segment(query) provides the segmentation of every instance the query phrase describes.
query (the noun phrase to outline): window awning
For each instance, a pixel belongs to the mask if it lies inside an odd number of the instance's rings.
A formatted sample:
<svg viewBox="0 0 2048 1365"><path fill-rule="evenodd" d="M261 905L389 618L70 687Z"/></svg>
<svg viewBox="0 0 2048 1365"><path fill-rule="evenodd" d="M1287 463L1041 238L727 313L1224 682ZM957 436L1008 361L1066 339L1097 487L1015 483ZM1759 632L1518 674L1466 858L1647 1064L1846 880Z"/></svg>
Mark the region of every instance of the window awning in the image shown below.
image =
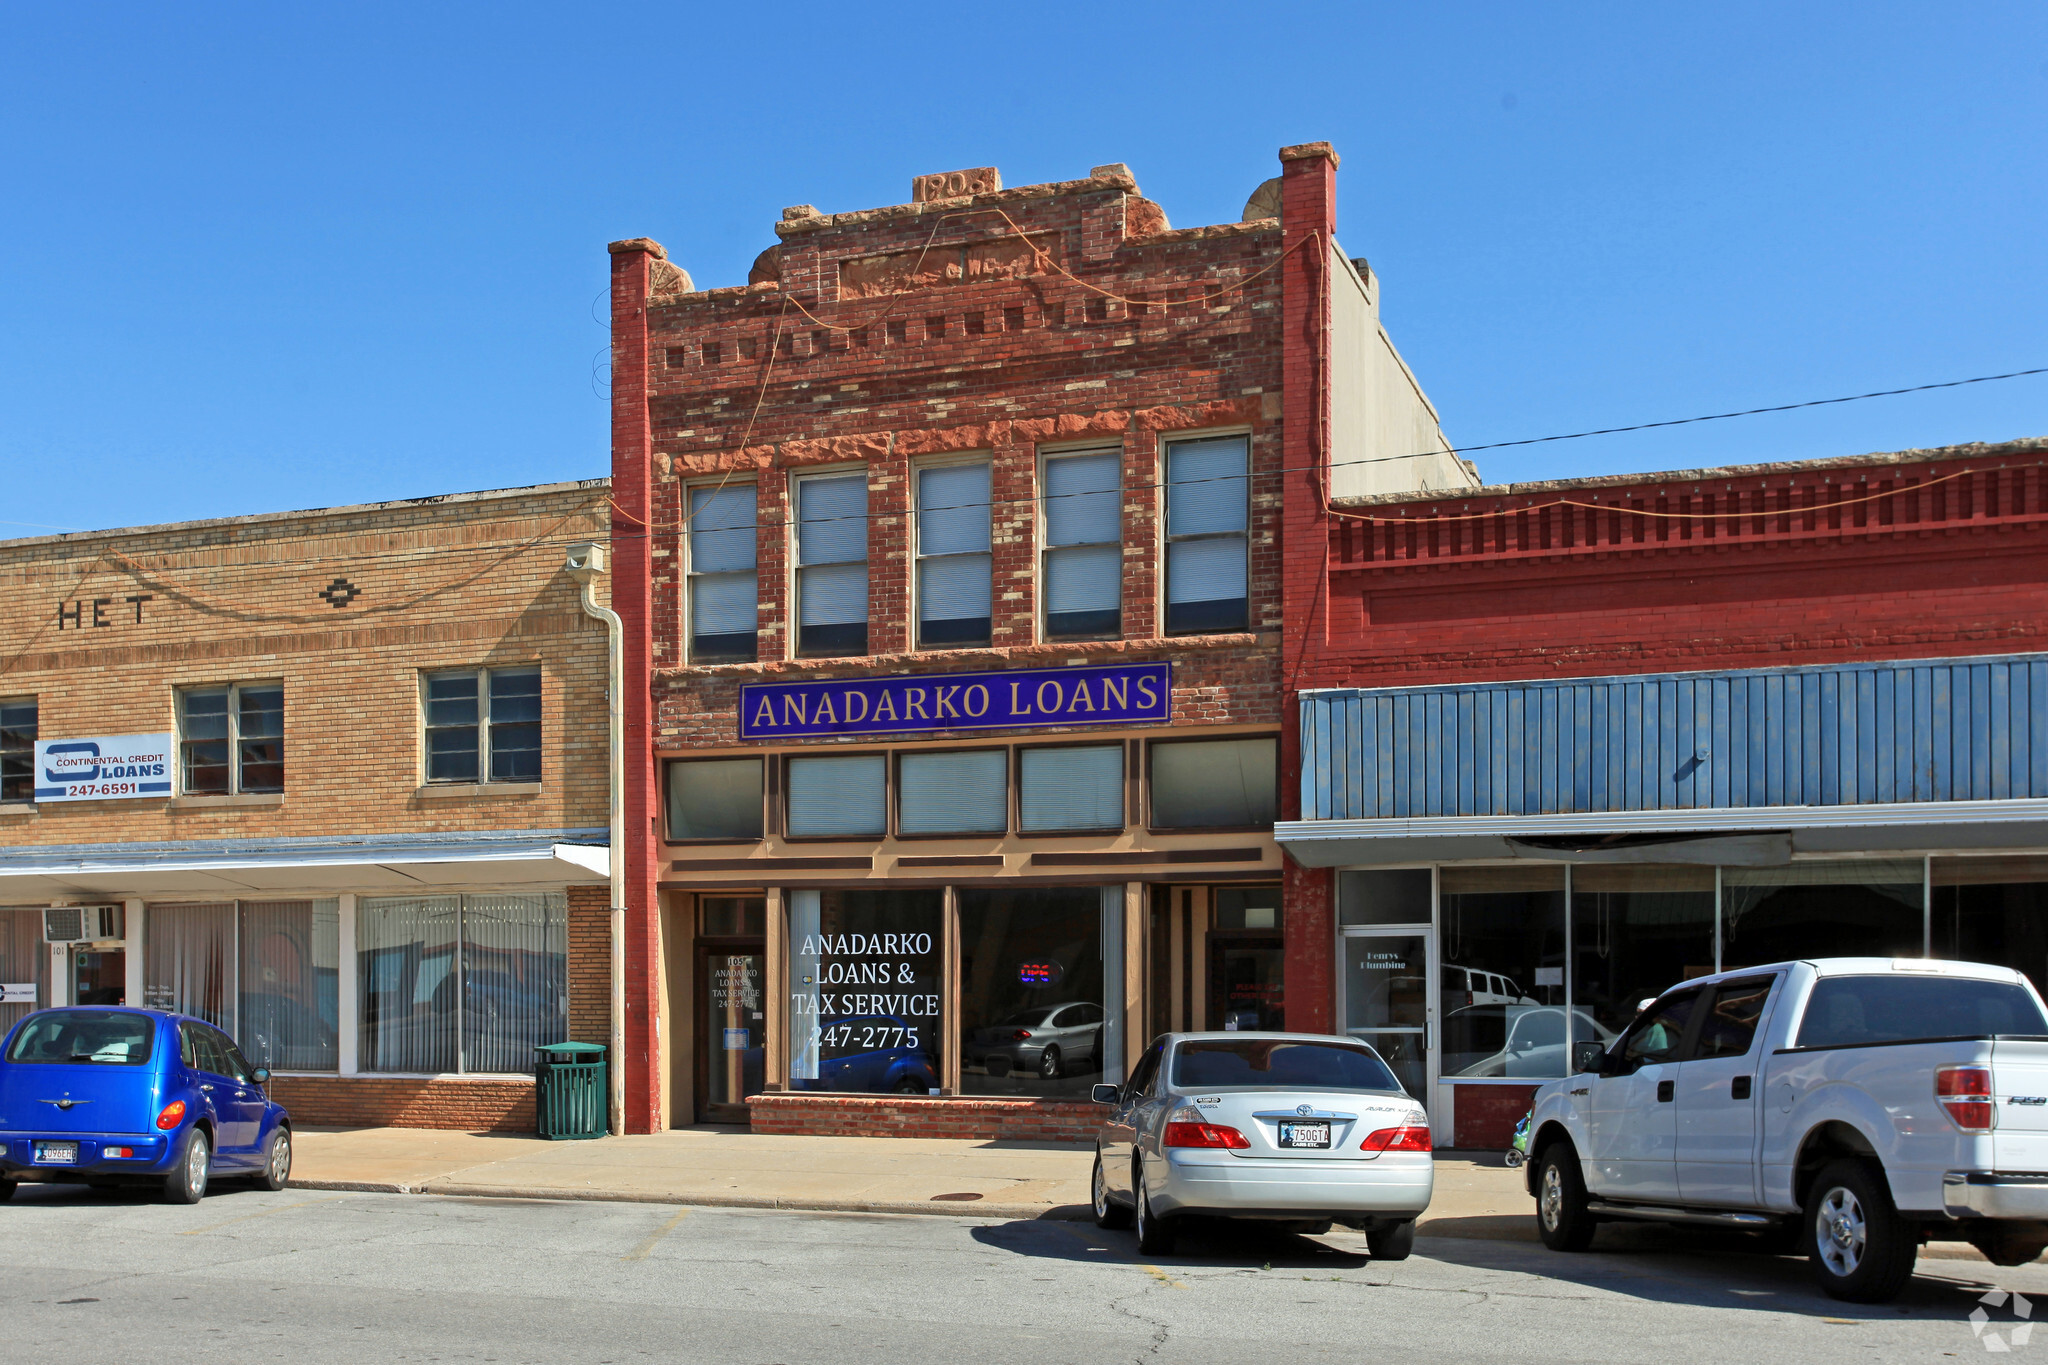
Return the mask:
<svg viewBox="0 0 2048 1365"><path fill-rule="evenodd" d="M1300 865L1311 867L1385 866L1405 863L1519 858L1571 862L1693 862L1768 866L1786 861L1786 854L2048 848L2048 798L2023 799L1822 806L1763 806L1546 815L1437 816L1406 818L1301 820L1276 824L1274 837ZM1635 836L1623 843L1608 836Z"/></svg>
<svg viewBox="0 0 2048 1365"><path fill-rule="evenodd" d="M19 848L0 851L0 906L85 898L204 894L225 897L330 895L345 891L388 894L461 888L545 887L608 882L610 874L606 829L588 829L314 839L237 840Z"/></svg>

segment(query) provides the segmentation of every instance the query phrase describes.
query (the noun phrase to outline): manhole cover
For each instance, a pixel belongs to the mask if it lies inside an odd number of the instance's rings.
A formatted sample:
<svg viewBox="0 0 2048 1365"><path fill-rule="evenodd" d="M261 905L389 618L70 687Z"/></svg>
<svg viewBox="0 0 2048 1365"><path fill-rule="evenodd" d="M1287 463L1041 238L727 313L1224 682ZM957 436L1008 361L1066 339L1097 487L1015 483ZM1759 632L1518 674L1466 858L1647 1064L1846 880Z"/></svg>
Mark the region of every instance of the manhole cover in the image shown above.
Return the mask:
<svg viewBox="0 0 2048 1365"><path fill-rule="evenodd" d="M935 1195L930 1197L932 1201L957 1201L962 1202L977 1201L983 1198L982 1194L974 1192L960 1192Z"/></svg>

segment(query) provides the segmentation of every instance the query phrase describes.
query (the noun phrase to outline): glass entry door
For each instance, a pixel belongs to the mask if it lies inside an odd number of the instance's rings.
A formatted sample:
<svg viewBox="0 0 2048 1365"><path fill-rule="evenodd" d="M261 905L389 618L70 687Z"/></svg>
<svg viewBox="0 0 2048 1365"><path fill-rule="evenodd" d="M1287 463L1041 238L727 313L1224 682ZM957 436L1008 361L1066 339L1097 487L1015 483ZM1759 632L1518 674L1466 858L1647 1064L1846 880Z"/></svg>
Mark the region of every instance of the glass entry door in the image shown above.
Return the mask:
<svg viewBox="0 0 2048 1365"><path fill-rule="evenodd" d="M1343 1002L1346 1034L1374 1046L1409 1092L1431 1110L1432 1048L1430 933L1427 929L1401 930L1371 929L1348 931L1343 939L1344 975Z"/></svg>
<svg viewBox="0 0 2048 1365"><path fill-rule="evenodd" d="M698 1031L698 1120L711 1123L746 1123L748 1115L743 1098L764 1090L765 1024L763 992L766 958L760 945L722 947L707 946L699 949L699 999L703 1002Z"/></svg>

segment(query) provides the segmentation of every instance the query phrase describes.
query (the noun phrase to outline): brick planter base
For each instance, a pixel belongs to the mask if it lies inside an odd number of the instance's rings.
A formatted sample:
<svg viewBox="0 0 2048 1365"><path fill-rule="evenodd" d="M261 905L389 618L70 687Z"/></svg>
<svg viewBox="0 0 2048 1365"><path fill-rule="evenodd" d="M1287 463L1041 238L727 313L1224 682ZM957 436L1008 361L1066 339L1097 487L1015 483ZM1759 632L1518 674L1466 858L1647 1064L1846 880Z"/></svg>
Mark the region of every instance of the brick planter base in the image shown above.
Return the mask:
<svg viewBox="0 0 2048 1365"><path fill-rule="evenodd" d="M267 1087L270 1097L287 1108L294 1123L312 1126L433 1128L478 1132L533 1133L535 1129L534 1083L528 1078L403 1078L276 1076Z"/></svg>
<svg viewBox="0 0 2048 1365"><path fill-rule="evenodd" d="M765 1134L1028 1140L1077 1143L1092 1142L1108 1109L1090 1102L992 1098L924 1098L786 1093L764 1093L747 1098L752 1132Z"/></svg>

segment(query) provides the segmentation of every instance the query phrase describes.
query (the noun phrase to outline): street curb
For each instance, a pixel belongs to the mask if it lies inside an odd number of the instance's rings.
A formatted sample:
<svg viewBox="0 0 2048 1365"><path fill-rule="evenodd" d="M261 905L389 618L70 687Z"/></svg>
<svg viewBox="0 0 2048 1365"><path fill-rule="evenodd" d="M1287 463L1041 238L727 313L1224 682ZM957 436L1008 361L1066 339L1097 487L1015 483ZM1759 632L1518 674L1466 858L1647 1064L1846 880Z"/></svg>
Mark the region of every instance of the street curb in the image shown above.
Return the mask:
<svg viewBox="0 0 2048 1365"><path fill-rule="evenodd" d="M905 1201L871 1201L816 1199L785 1199L737 1195L686 1195L653 1191L502 1186L431 1180L417 1185L365 1181L292 1179L289 1188L312 1190L430 1196L638 1203L794 1211L992 1218L1014 1220L1079 1221L1093 1216L1087 1205L1022 1205L975 1202L932 1203Z"/></svg>

